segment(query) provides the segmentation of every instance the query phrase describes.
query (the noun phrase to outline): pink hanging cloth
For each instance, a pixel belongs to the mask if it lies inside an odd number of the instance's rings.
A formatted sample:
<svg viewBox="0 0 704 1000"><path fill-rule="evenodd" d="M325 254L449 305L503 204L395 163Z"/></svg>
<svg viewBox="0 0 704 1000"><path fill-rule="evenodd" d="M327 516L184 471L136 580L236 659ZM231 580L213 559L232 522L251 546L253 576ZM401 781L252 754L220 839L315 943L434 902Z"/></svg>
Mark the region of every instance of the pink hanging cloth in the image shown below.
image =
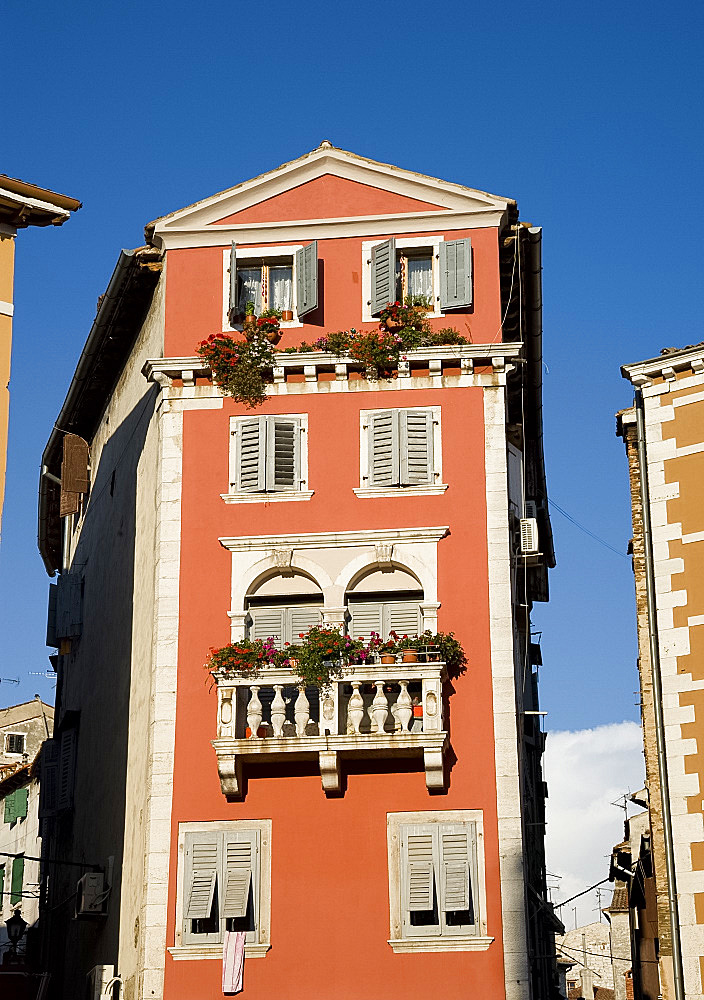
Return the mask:
<svg viewBox="0 0 704 1000"><path fill-rule="evenodd" d="M224 995L238 994L243 988L243 974L245 951L245 943L246 931L231 931L225 930L224 934L223 955L222 990Z"/></svg>

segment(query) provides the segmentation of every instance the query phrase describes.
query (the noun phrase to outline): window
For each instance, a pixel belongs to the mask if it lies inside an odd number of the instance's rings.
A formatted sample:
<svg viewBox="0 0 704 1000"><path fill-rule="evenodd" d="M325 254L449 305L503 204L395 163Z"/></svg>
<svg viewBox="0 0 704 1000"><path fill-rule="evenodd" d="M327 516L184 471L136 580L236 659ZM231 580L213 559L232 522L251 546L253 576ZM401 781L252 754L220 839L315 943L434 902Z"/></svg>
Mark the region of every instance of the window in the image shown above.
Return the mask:
<svg viewBox="0 0 704 1000"><path fill-rule="evenodd" d="M363 321L370 321L391 301L427 299L429 311L439 317L447 310L471 308L473 302L471 239L444 240L439 237L388 239L380 243L364 243L362 248L363 258Z"/></svg>
<svg viewBox="0 0 704 1000"><path fill-rule="evenodd" d="M355 491L358 497L393 494L401 488L424 494L444 492L447 486L441 483L440 407L393 409L360 412L360 489Z"/></svg>
<svg viewBox="0 0 704 1000"><path fill-rule="evenodd" d="M286 643L297 644L300 640L300 635L307 632L313 627L320 624L322 619L322 602L319 606L306 604L283 606L268 606L250 607L249 612L250 623L249 634L250 639L262 639L273 638L277 648L282 648Z"/></svg>
<svg viewBox="0 0 704 1000"><path fill-rule="evenodd" d="M78 732L76 728L68 728L54 738L45 740L42 745L40 763L40 790L39 813L40 818L46 818L72 806L73 800Z"/></svg>
<svg viewBox="0 0 704 1000"><path fill-rule="evenodd" d="M21 755L25 753L25 734L15 733L9 733L6 735L5 748L5 753Z"/></svg>
<svg viewBox="0 0 704 1000"><path fill-rule="evenodd" d="M268 950L270 921L271 820L249 820L244 821L181 824L179 828L179 877L177 895L176 947L170 950L175 958L203 957L209 954L221 954L224 930L241 930L246 932L247 955L262 955Z"/></svg>
<svg viewBox="0 0 704 1000"><path fill-rule="evenodd" d="M303 247L292 247L244 249L238 247L233 243L227 259L228 280L227 313L230 323L240 322L245 315L247 303L253 303L255 315L260 315L263 310L272 308L293 313L299 319L318 308L318 269L317 240Z"/></svg>
<svg viewBox="0 0 704 1000"><path fill-rule="evenodd" d="M307 427L307 414L251 417L232 417L230 424L230 493L222 495L225 500L267 499L309 499L313 492L306 492L307 478L307 448L305 442Z"/></svg>
<svg viewBox="0 0 704 1000"><path fill-rule="evenodd" d="M25 819L27 815L28 799L28 788L21 788L15 790L6 796L4 802L4 822L11 824L20 819Z"/></svg>
<svg viewBox="0 0 704 1000"><path fill-rule="evenodd" d="M477 810L454 810L436 813L400 813L388 815L388 833L391 929L390 943L395 951L432 950L469 950L487 948L492 939L486 937L484 870L482 842L482 813Z"/></svg>

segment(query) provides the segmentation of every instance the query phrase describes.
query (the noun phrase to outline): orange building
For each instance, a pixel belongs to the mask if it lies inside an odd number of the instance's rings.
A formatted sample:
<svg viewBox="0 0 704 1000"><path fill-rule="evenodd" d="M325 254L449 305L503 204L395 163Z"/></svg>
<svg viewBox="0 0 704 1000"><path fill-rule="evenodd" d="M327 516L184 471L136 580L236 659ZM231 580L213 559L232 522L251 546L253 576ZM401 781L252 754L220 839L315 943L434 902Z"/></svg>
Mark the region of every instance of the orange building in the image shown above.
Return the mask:
<svg viewBox="0 0 704 1000"><path fill-rule="evenodd" d="M88 860L103 870L106 907L98 920L62 924L62 903L72 888L65 870L53 877L45 917L45 960L66 995L119 973L128 998L222 996L223 949L232 934L245 933L244 996L358 997L361 978L411 997L548 998L554 987L554 917L545 897L543 747L537 700L538 647L530 638L530 607L548 596L547 571L553 559L542 450L541 399L541 230L519 223L515 202L352 155L325 142L310 154L148 225L148 246L120 258L57 424L90 444L90 489L45 477L40 498L40 547L50 573L58 570L54 637L60 651L56 733L68 743L65 806L47 809L50 856ZM423 648L382 662L377 648L342 663L328 685L298 684L295 661L264 667L257 676L203 670L211 648L266 640L283 649L314 627L365 637L430 633ZM218 387L197 346L212 334L230 334L242 345L249 312L261 318L269 308L281 313L279 349L265 371L266 399L253 409ZM372 361L328 336L334 331L376 332L392 300L412 301L422 316L423 343L391 354L375 377ZM56 477L73 445L54 429L42 461ZM465 667L442 658L437 634L454 632L465 651Z"/></svg>
<svg viewBox="0 0 704 1000"><path fill-rule="evenodd" d="M701 694L704 665L704 518L701 495L704 478L704 344L678 349L665 349L658 358L623 366L622 373L635 387L635 407L618 415L618 431L625 443L629 466L633 524L633 544L642 716L650 822L644 835L619 862L634 869L630 883L635 997L701 998L704 994L704 707ZM639 925L637 911L646 915Z"/></svg>

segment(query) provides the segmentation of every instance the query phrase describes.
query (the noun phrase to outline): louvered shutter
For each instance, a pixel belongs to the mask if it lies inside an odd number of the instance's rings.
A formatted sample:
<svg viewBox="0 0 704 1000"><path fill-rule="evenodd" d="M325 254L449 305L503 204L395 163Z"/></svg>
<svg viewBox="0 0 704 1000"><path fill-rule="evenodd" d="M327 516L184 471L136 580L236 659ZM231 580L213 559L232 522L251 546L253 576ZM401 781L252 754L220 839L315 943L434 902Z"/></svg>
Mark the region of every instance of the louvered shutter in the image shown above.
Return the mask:
<svg viewBox="0 0 704 1000"><path fill-rule="evenodd" d="M437 832L431 825L403 826L401 838L401 865L402 901L404 936L436 936L440 934L440 923L437 914L437 879L438 861ZM412 919L416 914L423 915L423 919L417 922ZM434 912L436 920L431 917Z"/></svg>
<svg viewBox="0 0 704 1000"><path fill-rule="evenodd" d="M472 265L471 242L469 238L453 241L441 241L439 246L440 284L440 306L442 310L466 307L472 305Z"/></svg>
<svg viewBox="0 0 704 1000"><path fill-rule="evenodd" d="M381 635L383 631L382 608L380 604L349 603L349 611L351 616L348 631L351 638L364 638L368 643L372 631Z"/></svg>
<svg viewBox="0 0 704 1000"><path fill-rule="evenodd" d="M392 630L399 635L415 636L421 633L421 609L418 603L407 601L384 604L384 630L385 638Z"/></svg>
<svg viewBox="0 0 704 1000"><path fill-rule="evenodd" d="M59 781L58 808L62 810L69 807L72 803L75 778L75 768L77 741L77 729L68 729L61 734L59 768Z"/></svg>
<svg viewBox="0 0 704 1000"><path fill-rule="evenodd" d="M398 411L392 410L384 410L371 413L368 418L369 464L369 485L376 487L398 485L399 478Z"/></svg>
<svg viewBox="0 0 704 1000"><path fill-rule="evenodd" d="M24 864L25 860L23 856L13 858L12 866L10 896L10 905L22 902L22 895L24 868Z"/></svg>
<svg viewBox="0 0 704 1000"><path fill-rule="evenodd" d="M48 739L43 742L41 749L40 774L40 792L39 817L43 818L54 815L58 808L60 759L59 752L59 741L55 739Z"/></svg>
<svg viewBox="0 0 704 1000"><path fill-rule="evenodd" d="M220 838L218 833L203 833L186 834L185 851L186 855L185 912L185 920L207 919L211 914L219 864L219 854Z"/></svg>
<svg viewBox="0 0 704 1000"><path fill-rule="evenodd" d="M233 241L231 245L229 271L229 317L231 323L238 310L238 294L237 271L237 264L236 243Z"/></svg>
<svg viewBox="0 0 704 1000"><path fill-rule="evenodd" d="M56 604L56 639L78 637L82 630L82 577L79 573L70 572L61 574L57 579Z"/></svg>
<svg viewBox="0 0 704 1000"><path fill-rule="evenodd" d="M241 831L236 834L226 834L224 839L223 856L223 884L221 906L221 915L224 919L246 917L253 876L253 871L256 860L256 831Z"/></svg>
<svg viewBox="0 0 704 1000"><path fill-rule="evenodd" d="M299 318L317 309L318 305L318 268L317 241L314 241L296 252L297 314Z"/></svg>
<svg viewBox="0 0 704 1000"><path fill-rule="evenodd" d="M390 303L394 302L396 297L396 248L395 239L392 238L385 242L377 244L372 248L371 257L371 314L376 316Z"/></svg>
<svg viewBox="0 0 704 1000"><path fill-rule="evenodd" d="M287 609L287 618L286 641L296 644L300 642L300 633L305 634L312 628L321 623L321 608L318 606L294 606Z"/></svg>
<svg viewBox="0 0 704 1000"><path fill-rule="evenodd" d="M275 417L268 417L267 422L267 441L266 450L267 456L266 489L274 491L282 490L296 490L300 488L300 421Z"/></svg>
<svg viewBox="0 0 704 1000"><path fill-rule="evenodd" d="M260 417L239 422L237 432L236 467L236 476L235 487L237 491L248 492L256 492L265 490L266 450L266 418Z"/></svg>
<svg viewBox="0 0 704 1000"><path fill-rule="evenodd" d="M11 792L4 798L4 821L7 825L13 823L17 817L15 807L15 792Z"/></svg>
<svg viewBox="0 0 704 1000"><path fill-rule="evenodd" d="M467 911L470 907L470 848L468 830L463 827L442 828L441 835L442 872L441 883L441 904L444 912Z"/></svg>
<svg viewBox="0 0 704 1000"><path fill-rule="evenodd" d="M433 416L431 410L401 410L399 414L400 466L400 480L402 484L409 485L431 484L433 480Z"/></svg>
<svg viewBox="0 0 704 1000"><path fill-rule="evenodd" d="M249 612L251 620L249 633L252 640L265 640L272 637L276 648L282 648L285 641L286 623L286 608L263 608L251 608Z"/></svg>
<svg viewBox="0 0 704 1000"><path fill-rule="evenodd" d="M15 791L15 817L18 819L23 819L27 817L28 807L28 788L20 788Z"/></svg>

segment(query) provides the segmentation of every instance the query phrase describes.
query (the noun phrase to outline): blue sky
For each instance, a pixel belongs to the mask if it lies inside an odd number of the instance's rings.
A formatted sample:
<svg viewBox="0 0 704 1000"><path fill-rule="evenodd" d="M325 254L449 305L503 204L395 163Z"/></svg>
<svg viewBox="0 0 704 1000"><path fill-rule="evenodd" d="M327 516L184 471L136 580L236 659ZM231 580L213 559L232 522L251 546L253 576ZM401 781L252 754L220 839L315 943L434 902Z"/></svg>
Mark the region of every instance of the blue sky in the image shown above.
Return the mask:
<svg viewBox="0 0 704 1000"><path fill-rule="evenodd" d="M46 656L44 637L47 578L36 550L36 498L39 458L120 248L140 245L145 222L294 158L328 138L335 144L370 157L517 199L523 219L544 227L545 435L550 493L568 514L624 554L631 533L625 458L614 432L614 413L631 399L618 366L703 337L694 292L701 282L701 204L695 193L702 174L702 9L693 3L483 4L449 1L437 12L427 2L266 4L223 3L151 5L122 2L4 3L0 6L6 37L18 40L5 51L1 171L77 197L85 207L61 229L22 231L18 237L10 452L0 560L0 678L20 678L19 686L0 681L0 706L38 693L52 698ZM558 565L551 578L552 602L535 610L534 623L543 633L542 699L551 729L576 729L637 718L633 597L630 563L553 511Z"/></svg>

